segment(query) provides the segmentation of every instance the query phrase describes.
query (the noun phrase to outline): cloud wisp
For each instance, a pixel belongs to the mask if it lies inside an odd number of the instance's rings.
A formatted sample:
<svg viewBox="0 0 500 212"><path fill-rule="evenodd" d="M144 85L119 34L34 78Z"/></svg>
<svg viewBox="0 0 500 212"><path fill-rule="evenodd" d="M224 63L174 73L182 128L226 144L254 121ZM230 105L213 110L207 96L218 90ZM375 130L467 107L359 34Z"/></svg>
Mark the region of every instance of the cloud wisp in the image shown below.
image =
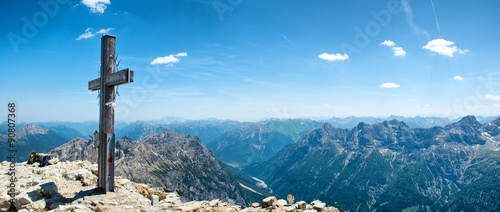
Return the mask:
<svg viewBox="0 0 500 212"><path fill-rule="evenodd" d="M97 34L106 34L115 29L113 28L101 29L96 32L95 35L92 31L94 30L91 28L87 28L85 31L85 33L81 34L76 40L88 39L93 37Z"/></svg>
<svg viewBox="0 0 500 212"><path fill-rule="evenodd" d="M172 54L171 54L167 56L162 57L158 57L151 62L151 65L171 64L176 63L180 61L178 57L183 57L188 56L186 52L182 52L184 53Z"/></svg>
<svg viewBox="0 0 500 212"><path fill-rule="evenodd" d="M86 32L82 34L77 38L75 39L78 40L87 39L92 37L95 35L91 32L92 28L88 28L84 31Z"/></svg>
<svg viewBox="0 0 500 212"><path fill-rule="evenodd" d="M380 45L382 45L390 47L395 46L395 43L393 41L389 40L385 40L385 41L379 44Z"/></svg>
<svg viewBox="0 0 500 212"><path fill-rule="evenodd" d="M388 83L384 83L379 86L382 88L398 88L401 86L395 83L389 82Z"/></svg>
<svg viewBox="0 0 500 212"><path fill-rule="evenodd" d="M496 101L500 100L500 95L498 95L488 94L487 96L486 94L486 99Z"/></svg>
<svg viewBox="0 0 500 212"><path fill-rule="evenodd" d="M422 34L426 36L429 40L430 36L428 32L427 31L427 30L421 28L414 23L413 18L413 11L411 7L410 6L410 0L402 0L401 2L403 6L404 11L406 14L407 18L407 22L410 27L418 34Z"/></svg>
<svg viewBox="0 0 500 212"><path fill-rule="evenodd" d="M334 54L323 53L318 56L318 57L324 60L333 61L343 61L349 59L349 56L346 54L342 54L338 53Z"/></svg>
<svg viewBox="0 0 500 212"><path fill-rule="evenodd" d="M465 79L463 77L459 76L455 76L453 79L456 81L462 81Z"/></svg>
<svg viewBox="0 0 500 212"><path fill-rule="evenodd" d="M391 47L392 47L392 49L395 57L396 56L404 56L406 55L406 51L401 47L396 46L395 42L394 42L390 40L385 40L385 41L379 44L380 45Z"/></svg>

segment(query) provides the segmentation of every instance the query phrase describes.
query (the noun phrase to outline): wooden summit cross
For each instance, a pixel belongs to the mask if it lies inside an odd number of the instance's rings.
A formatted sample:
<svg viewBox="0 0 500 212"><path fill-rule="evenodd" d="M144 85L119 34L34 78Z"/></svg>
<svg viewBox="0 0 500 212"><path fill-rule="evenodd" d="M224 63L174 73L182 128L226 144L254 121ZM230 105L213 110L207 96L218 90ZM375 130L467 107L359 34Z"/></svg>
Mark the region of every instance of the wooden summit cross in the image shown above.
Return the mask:
<svg viewBox="0 0 500 212"><path fill-rule="evenodd" d="M99 144L98 155L98 188L105 192L114 191L114 166L115 154L114 118L115 92L115 86L133 82L133 71L128 69L129 68L116 72L115 73L116 57L115 59L116 37L109 35L104 35L101 39L101 57L100 78L90 81L89 82L89 90L93 91L100 90L100 105L99 128L99 133L98 140Z"/></svg>

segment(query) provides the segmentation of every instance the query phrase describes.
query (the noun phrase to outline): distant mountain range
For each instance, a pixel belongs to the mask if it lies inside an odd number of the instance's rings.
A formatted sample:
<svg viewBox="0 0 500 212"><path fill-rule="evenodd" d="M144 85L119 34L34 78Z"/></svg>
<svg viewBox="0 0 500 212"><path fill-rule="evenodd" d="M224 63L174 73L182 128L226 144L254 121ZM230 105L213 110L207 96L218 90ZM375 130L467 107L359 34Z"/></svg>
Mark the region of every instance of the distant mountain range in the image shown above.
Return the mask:
<svg viewBox="0 0 500 212"><path fill-rule="evenodd" d="M457 122L445 126L425 129L418 128L412 129L404 122L393 120L371 125L362 122L352 129L340 129L328 124L307 134L299 141L287 146L268 161L252 165L242 171L265 181L274 194L282 198L289 194L294 194L298 199L313 200L318 198L327 202L341 205L353 211L398 211L407 210L420 211L429 209L433 211L494 211L500 207L500 118L485 124L479 123L474 116L467 116Z"/></svg>
<svg viewBox="0 0 500 212"><path fill-rule="evenodd" d="M321 127L322 123L313 121L309 122L298 120L272 120L266 123L264 122L258 124L250 123L244 124L229 130L212 142L207 145L220 160L235 167L240 167L252 164L252 163L264 161L272 157L284 147L289 144L293 143L305 134L317 128Z"/></svg>
<svg viewBox="0 0 500 212"><path fill-rule="evenodd" d="M56 147L66 143L69 139L65 138L52 130L44 128L34 125L28 124L16 129L15 135L16 135L15 149L17 150L16 155L16 161L18 162L27 161L30 156L31 152L37 151L41 152L47 152ZM5 130L5 134L0 134L0 149L3 151L0 151L0 157L2 161L7 159L8 154L7 149L9 149L8 134Z"/></svg>

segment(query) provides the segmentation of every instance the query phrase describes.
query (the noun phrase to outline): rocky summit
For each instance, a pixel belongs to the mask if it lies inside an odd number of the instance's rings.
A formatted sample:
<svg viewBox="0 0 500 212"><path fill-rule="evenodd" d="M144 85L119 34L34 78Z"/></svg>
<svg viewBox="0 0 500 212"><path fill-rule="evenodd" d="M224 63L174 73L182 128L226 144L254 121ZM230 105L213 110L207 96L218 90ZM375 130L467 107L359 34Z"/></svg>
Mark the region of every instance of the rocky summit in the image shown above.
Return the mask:
<svg viewBox="0 0 500 212"><path fill-rule="evenodd" d="M87 161L74 161L72 162L60 162L50 166L40 167L35 164L15 163L17 180L13 199L7 194L10 175L0 175L0 211L16 210L21 212L32 211L77 211L81 212L92 211L186 211L236 211L251 211L258 212L271 210L276 211L340 211L334 207L328 207L320 201L315 201L308 204L302 201L290 205L284 200L279 200L274 197L263 198L262 203L254 202L246 208L215 199L214 200L182 202L179 196L175 193L167 193L153 189L146 185L132 182L127 179L120 177L115 177L115 192L108 192L104 194L95 193L97 178L97 164L92 164ZM1 173L7 173L12 164L5 161L0 164Z"/></svg>

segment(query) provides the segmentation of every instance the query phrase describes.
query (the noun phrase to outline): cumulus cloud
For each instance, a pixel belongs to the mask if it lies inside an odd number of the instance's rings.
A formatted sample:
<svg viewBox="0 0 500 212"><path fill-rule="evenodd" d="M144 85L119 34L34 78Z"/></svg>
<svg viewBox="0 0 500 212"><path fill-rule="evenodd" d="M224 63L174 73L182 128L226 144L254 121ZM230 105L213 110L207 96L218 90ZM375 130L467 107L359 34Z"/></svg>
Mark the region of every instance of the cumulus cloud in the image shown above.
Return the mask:
<svg viewBox="0 0 500 212"><path fill-rule="evenodd" d="M459 76L455 76L453 79L457 81L462 81L465 79L463 77Z"/></svg>
<svg viewBox="0 0 500 212"><path fill-rule="evenodd" d="M114 30L114 28L101 29L99 30L95 33L91 32L94 30L91 28L87 28L85 31L85 33L81 34L76 40L88 39L93 37L97 34L106 34L112 30Z"/></svg>
<svg viewBox="0 0 500 212"><path fill-rule="evenodd" d="M491 100L495 100L496 101L500 100L500 95L496 95L488 94L487 96L486 94L486 99Z"/></svg>
<svg viewBox="0 0 500 212"><path fill-rule="evenodd" d="M389 40L385 40L385 41L379 44L379 45L390 46L388 47L395 46L395 43L393 41Z"/></svg>
<svg viewBox="0 0 500 212"><path fill-rule="evenodd" d="M464 50L459 49L458 51L461 55L462 54L469 52L470 51L466 49Z"/></svg>
<svg viewBox="0 0 500 212"><path fill-rule="evenodd" d="M452 57L454 53L458 52L461 54L468 52L470 50L462 50L457 47L454 42L445 40L443 39L435 39L431 41L429 41L427 45L422 47L422 48L430 50L437 53L441 55L444 55Z"/></svg>
<svg viewBox="0 0 500 212"><path fill-rule="evenodd" d="M384 88L398 88L401 86L395 83L384 83L379 87Z"/></svg>
<svg viewBox="0 0 500 212"><path fill-rule="evenodd" d="M392 48L394 52L394 56L404 56L406 55L406 51L404 51L402 47L394 47Z"/></svg>
<svg viewBox="0 0 500 212"><path fill-rule="evenodd" d="M106 34L115 29L113 28L109 28L105 29L102 29L96 32L98 34Z"/></svg>
<svg viewBox="0 0 500 212"><path fill-rule="evenodd" d="M349 59L349 56L346 54L342 54L338 53L334 54L322 53L324 54L320 54L318 57L325 60L334 61L343 61Z"/></svg>
<svg viewBox="0 0 500 212"><path fill-rule="evenodd" d="M92 37L95 35L91 32L92 30L92 28L88 28L84 31L86 32L82 34L77 38L75 39L78 40L87 39Z"/></svg>
<svg viewBox="0 0 500 212"><path fill-rule="evenodd" d="M182 57L187 56L187 53L185 51L184 53L172 54L169 55L164 57L159 57L153 60L151 63L153 65L170 64L179 62L179 59L176 57Z"/></svg>
<svg viewBox="0 0 500 212"><path fill-rule="evenodd" d="M380 45L391 47L392 47L393 53L394 51L394 56L404 56L406 55L406 51L401 47L396 46L395 42L394 42L390 40L385 40L385 41L379 44Z"/></svg>
<svg viewBox="0 0 500 212"><path fill-rule="evenodd" d="M107 7L106 5L112 4L110 2L110 0L83 0L80 2L90 8L90 11L93 13L98 13L103 14L105 10Z"/></svg>

